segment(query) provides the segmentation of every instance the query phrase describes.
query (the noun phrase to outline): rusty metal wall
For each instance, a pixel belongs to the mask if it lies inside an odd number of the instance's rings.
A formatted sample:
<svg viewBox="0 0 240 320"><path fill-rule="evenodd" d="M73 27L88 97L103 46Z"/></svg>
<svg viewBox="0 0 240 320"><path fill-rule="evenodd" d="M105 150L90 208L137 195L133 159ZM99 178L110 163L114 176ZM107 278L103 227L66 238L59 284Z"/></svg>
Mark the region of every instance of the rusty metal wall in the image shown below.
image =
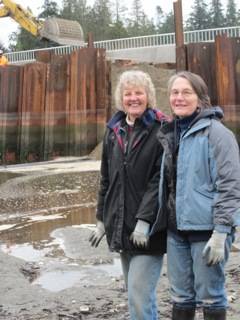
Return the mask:
<svg viewBox="0 0 240 320"><path fill-rule="evenodd" d="M106 61L104 49L84 48L67 55L59 56L51 55L47 57L44 53L38 57L38 62L19 66L8 66L0 69L0 164L33 161L48 160L58 156L79 156L86 155L101 141L106 123L110 112L110 66Z"/></svg>
<svg viewBox="0 0 240 320"><path fill-rule="evenodd" d="M3 163L15 162L19 159L20 143L19 137L20 133L20 126L19 126L21 115L21 88L22 72L21 68L14 66L9 66L7 67L1 67L0 70L0 161Z"/></svg>
<svg viewBox="0 0 240 320"><path fill-rule="evenodd" d="M218 97L218 104L223 107L224 113L224 121L229 128L234 132L237 138L240 146L240 38L229 38L225 36L218 36L215 41L216 45L216 70Z"/></svg>
<svg viewBox="0 0 240 320"><path fill-rule="evenodd" d="M20 96L21 96L19 115L20 120L19 123L19 138L20 142L19 159L20 162L31 161L36 161L43 160L44 140L45 129L44 126L45 99L47 71L47 65L42 63L31 63L33 64L28 64L21 68L22 69L21 86Z"/></svg>
<svg viewBox="0 0 240 320"><path fill-rule="evenodd" d="M214 43L203 43L189 44L186 46L187 58L187 69L200 75L201 75L208 85L209 93L213 105L217 105L221 106L224 112L224 122L236 135L240 145L240 38L231 38L224 36L217 36Z"/></svg>
<svg viewBox="0 0 240 320"><path fill-rule="evenodd" d="M216 83L216 76L215 49L215 43L191 43L186 46L187 52L187 69L192 72L199 74L204 80L207 84L211 98L212 104L217 104L218 98Z"/></svg>
<svg viewBox="0 0 240 320"><path fill-rule="evenodd" d="M44 127L45 131L44 138L44 160L51 159L58 156L64 156L69 155L68 150L69 121L70 105L70 73L69 75L70 61L69 56L53 56L47 70L47 79L45 97L45 112Z"/></svg>

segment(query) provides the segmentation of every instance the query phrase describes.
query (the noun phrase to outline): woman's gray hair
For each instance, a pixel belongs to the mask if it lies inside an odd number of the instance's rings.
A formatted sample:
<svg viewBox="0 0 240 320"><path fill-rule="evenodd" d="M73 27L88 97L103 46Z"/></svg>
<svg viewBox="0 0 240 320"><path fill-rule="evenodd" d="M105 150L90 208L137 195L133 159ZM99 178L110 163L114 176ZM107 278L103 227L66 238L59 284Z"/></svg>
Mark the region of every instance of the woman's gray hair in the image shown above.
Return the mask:
<svg viewBox="0 0 240 320"><path fill-rule="evenodd" d="M150 107L156 107L156 95L155 88L151 79L151 78L148 73L146 73L140 70L127 70L129 71L125 71L120 75L119 80L116 87L115 94L115 100L116 108L120 110L123 110L123 91L128 88L135 87L141 87L145 89L147 96L147 102L148 100L147 106Z"/></svg>
<svg viewBox="0 0 240 320"><path fill-rule="evenodd" d="M199 103L199 107L202 108L207 108L211 107L211 103L210 98L208 94L208 89L206 84L202 78L198 75L194 73L187 71L180 71L171 77L168 82L168 91L169 95L170 95L173 84L175 80L179 78L183 78L187 80L190 84L198 97Z"/></svg>

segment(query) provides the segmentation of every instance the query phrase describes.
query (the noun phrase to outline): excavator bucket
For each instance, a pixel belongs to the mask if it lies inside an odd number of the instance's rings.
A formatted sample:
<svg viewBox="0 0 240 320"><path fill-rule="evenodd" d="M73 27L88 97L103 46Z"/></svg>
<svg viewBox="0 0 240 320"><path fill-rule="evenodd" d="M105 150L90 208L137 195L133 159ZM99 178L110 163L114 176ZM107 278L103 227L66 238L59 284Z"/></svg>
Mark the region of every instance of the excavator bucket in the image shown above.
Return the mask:
<svg viewBox="0 0 240 320"><path fill-rule="evenodd" d="M75 45L84 46L84 37L82 28L78 22L76 21L69 20L53 17L54 18L49 18L44 21L42 26L40 32L41 37L55 42L62 45Z"/></svg>

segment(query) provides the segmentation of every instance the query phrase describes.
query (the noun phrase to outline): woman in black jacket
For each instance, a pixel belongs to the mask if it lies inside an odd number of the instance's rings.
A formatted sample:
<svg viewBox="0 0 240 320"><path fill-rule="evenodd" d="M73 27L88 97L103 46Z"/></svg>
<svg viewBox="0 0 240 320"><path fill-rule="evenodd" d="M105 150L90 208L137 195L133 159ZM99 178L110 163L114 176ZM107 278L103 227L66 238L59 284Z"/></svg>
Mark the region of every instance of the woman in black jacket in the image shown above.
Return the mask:
<svg viewBox="0 0 240 320"><path fill-rule="evenodd" d="M166 118L163 113L155 109L155 90L149 75L139 70L133 70L122 73L115 92L116 105L119 110L108 123L104 137L101 170L101 178L97 210L97 223L96 228L90 238L91 245L97 247L105 233L110 250L119 252L126 285L128 291L129 311L132 320L157 320L156 287L160 274L164 255L166 248L166 235L164 231L160 232L156 227L152 228L156 218L158 206L158 189L160 166L162 154L162 149L157 141L156 134Z"/></svg>

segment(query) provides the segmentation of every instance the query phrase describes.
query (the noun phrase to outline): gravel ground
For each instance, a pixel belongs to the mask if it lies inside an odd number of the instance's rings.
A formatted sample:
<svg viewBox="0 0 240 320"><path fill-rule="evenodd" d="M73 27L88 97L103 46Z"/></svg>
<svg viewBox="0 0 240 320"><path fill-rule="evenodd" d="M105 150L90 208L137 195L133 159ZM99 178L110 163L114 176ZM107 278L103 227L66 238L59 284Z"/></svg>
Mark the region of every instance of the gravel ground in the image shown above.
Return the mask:
<svg viewBox="0 0 240 320"><path fill-rule="evenodd" d="M11 320L53 320L84 319L95 320L99 319L128 320L127 298L124 286L118 255L109 252L104 240L96 250L89 245L88 238L93 226L100 162L84 159L61 160L35 165L22 165L0 168L0 302L0 319ZM228 320L240 320L240 259L239 254L240 240L239 233L227 267L226 281L229 303ZM165 258L165 263L157 291L159 307L159 315L162 320L170 320L170 303ZM196 316L198 320L202 319L200 309Z"/></svg>

